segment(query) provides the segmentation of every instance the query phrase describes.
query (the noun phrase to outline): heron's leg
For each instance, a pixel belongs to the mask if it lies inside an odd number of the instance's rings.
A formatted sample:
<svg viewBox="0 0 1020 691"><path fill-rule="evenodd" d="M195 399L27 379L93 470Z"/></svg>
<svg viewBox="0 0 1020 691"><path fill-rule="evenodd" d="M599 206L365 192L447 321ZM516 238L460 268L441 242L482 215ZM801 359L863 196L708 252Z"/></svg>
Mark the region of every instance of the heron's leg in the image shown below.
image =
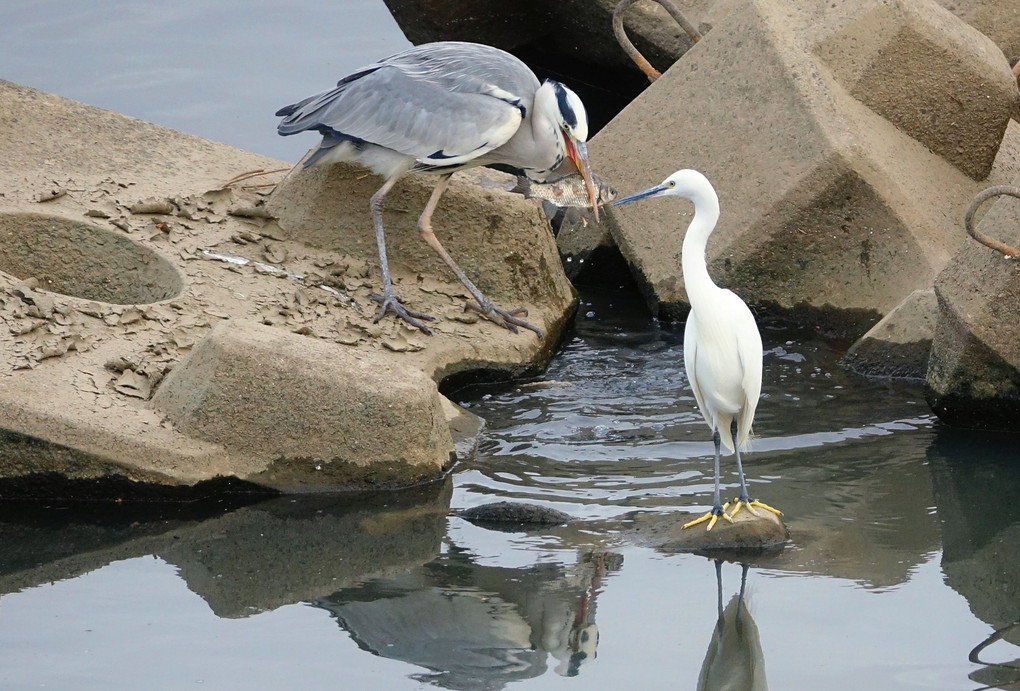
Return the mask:
<svg viewBox="0 0 1020 691"><path fill-rule="evenodd" d="M432 331L418 320L432 320L433 317L407 309L395 296L389 271L381 212L383 199L392 188L399 177L394 177L385 181L383 185L371 198L370 203L371 213L375 230L383 284L383 296L371 295L372 299L380 303L380 307L373 321L378 323L386 313L391 311L406 322L426 334L431 335Z"/></svg>
<svg viewBox="0 0 1020 691"><path fill-rule="evenodd" d="M737 418L733 419L731 429L736 456L736 462L740 484L740 494L735 502L734 509L730 516L735 516L743 506L754 516L760 516L760 514L754 510L754 507L759 507L781 516L782 512L774 508L756 500L752 500L749 496L744 473L742 467L739 446L737 443Z"/></svg>
<svg viewBox="0 0 1020 691"><path fill-rule="evenodd" d="M715 483L714 490L714 501L712 510L700 517L685 524L682 528L688 528L706 521L710 522L706 530L711 530L714 525L720 516L732 522L732 517L725 512L725 507L721 504L720 497L720 455L721 439L717 428L713 428L714 458Z"/></svg>
<svg viewBox="0 0 1020 691"><path fill-rule="evenodd" d="M519 326L534 331L540 337L544 337L544 331L518 318L517 314L526 316L527 310L523 308L508 311L497 308L473 283L447 252L433 231L431 225L431 217L448 185L452 172L441 176L418 222L418 229L424 239L450 268L472 296L476 304L468 303L467 307L474 310L498 324L516 333Z"/></svg>

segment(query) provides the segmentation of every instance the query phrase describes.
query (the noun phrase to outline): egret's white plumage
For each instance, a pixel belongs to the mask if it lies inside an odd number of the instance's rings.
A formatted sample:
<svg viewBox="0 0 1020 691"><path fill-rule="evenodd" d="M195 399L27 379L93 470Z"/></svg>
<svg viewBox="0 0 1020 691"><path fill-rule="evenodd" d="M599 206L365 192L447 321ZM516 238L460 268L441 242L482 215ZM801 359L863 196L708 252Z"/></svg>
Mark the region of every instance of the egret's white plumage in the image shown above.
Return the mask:
<svg viewBox="0 0 1020 691"><path fill-rule="evenodd" d="M419 231L469 290L480 313L515 331L517 326L540 330L516 318L517 310L508 312L495 308L448 255L431 230L431 217L452 173L473 166L498 164L519 170L538 183L578 171L582 175L597 220L597 194L587 157L588 124L585 109L578 96L557 81L540 82L527 65L508 53L489 46L462 42L439 42L418 46L371 64L339 80L336 87L278 110L280 135L290 135L309 130L322 134L322 140L305 160L305 165L345 161L358 162L386 179L370 202L383 275L384 294L377 321L389 310L427 333L428 329L418 319L425 318L404 308L393 294L386 257L381 215L382 200L398 178L409 172L432 172L441 176L418 222Z"/></svg>
<svg viewBox="0 0 1020 691"><path fill-rule="evenodd" d="M719 443L735 453L741 489L733 513L745 506L754 514L753 506L768 507L748 497L739 451L747 445L761 389L763 354L762 342L753 314L741 298L731 291L717 286L708 274L705 253L708 240L720 216L718 196L708 179L698 171L686 169L675 172L658 185L614 202L614 207L650 197L663 196L681 197L693 201L695 212L684 238L681 259L684 283L691 309L686 323L684 341L684 359L685 369L700 410L713 433L715 448L715 490L713 510L691 525L711 517L710 529L719 515L730 518L719 498Z"/></svg>

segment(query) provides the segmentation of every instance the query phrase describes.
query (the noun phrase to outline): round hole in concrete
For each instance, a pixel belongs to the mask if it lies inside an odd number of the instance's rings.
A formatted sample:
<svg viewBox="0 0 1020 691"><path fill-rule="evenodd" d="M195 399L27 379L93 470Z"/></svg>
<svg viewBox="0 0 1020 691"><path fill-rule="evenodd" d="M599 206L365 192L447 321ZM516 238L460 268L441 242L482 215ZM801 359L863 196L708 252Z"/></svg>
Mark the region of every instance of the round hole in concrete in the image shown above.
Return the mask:
<svg viewBox="0 0 1020 691"><path fill-rule="evenodd" d="M90 224L54 216L28 213L0 213L0 270L23 280L37 278L38 288L75 297L116 304L142 304L166 300L179 294L183 289L183 281L179 273L165 258L118 233Z"/></svg>

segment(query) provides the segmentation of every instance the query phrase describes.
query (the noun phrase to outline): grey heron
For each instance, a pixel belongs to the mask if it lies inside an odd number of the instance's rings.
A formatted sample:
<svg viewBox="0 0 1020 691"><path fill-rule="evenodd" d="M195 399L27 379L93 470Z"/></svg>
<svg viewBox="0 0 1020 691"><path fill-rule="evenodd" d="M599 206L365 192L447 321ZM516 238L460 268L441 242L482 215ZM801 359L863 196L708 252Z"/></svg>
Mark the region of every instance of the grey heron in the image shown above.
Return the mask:
<svg viewBox="0 0 1020 691"><path fill-rule="evenodd" d="M758 515L753 507L760 507L778 514L782 512L749 497L739 451L748 441L761 389L763 361L762 340L753 315L741 298L731 291L717 286L708 273L705 255L708 239L714 229L720 214L718 196L708 179L700 172L688 169L675 172L658 185L615 201L614 207L651 197L677 195L694 203L694 216L684 236L681 263L684 284L691 309L686 322L684 338L684 366L699 408L713 433L715 470L714 504L711 511L684 526L686 528L709 520L709 531L721 515L732 522L732 517L744 507L754 515ZM735 501L732 513L727 513L730 504L722 505L720 501L720 443L735 454L741 494Z"/></svg>
<svg viewBox="0 0 1020 691"><path fill-rule="evenodd" d="M431 228L431 217L454 172L470 167L499 164L522 171L529 178L540 183L577 171L582 177L597 220L597 194L587 156L588 121L581 99L564 85L547 79L543 84L523 62L503 51L490 46L463 42L436 42L415 47L368 65L339 80L336 87L280 109L279 135L289 135L311 130L323 135L320 144L305 160L305 165L354 160L385 179L370 201L384 288L375 322L390 311L425 333L432 333L422 321L432 317L408 310L395 296L388 267L381 211L383 200L399 178L410 172L438 173L439 179L418 221L418 231L456 275L475 301L467 306L515 333L522 326L543 335L540 329L518 318L526 309L504 310L497 307L477 288L445 250Z"/></svg>

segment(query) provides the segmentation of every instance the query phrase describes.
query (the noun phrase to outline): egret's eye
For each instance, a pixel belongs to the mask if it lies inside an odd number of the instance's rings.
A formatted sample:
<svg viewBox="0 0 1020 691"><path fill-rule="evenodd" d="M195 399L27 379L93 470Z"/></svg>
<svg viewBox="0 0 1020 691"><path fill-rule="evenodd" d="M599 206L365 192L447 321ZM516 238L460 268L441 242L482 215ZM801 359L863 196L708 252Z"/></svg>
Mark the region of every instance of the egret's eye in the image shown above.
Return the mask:
<svg viewBox="0 0 1020 691"><path fill-rule="evenodd" d="M676 184L676 182L672 180L671 180L667 182L666 186L669 188L675 188Z"/></svg>

